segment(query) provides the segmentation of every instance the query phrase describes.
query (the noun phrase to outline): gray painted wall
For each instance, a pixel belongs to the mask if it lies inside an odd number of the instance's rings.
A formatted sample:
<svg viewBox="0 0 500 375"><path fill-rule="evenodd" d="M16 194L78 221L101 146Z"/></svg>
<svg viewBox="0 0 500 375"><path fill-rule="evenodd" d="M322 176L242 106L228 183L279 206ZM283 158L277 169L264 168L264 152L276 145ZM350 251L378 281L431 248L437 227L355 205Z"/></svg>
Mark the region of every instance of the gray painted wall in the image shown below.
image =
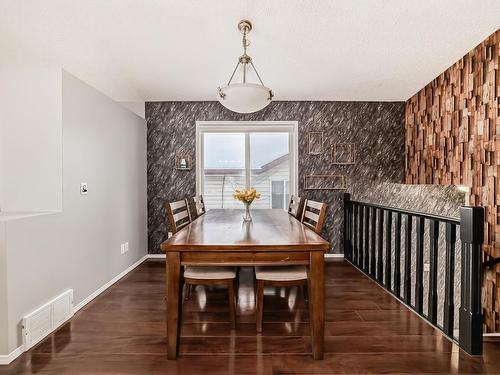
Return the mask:
<svg viewBox="0 0 500 375"><path fill-rule="evenodd" d="M267 108L254 114L242 115L229 111L217 102L147 102L146 107L146 117L148 129L148 249L149 253L160 253L159 246L167 237L167 229L163 205L167 201L176 200L195 195L195 170L188 171L177 171L174 167L175 154L179 152L188 152L195 161L195 121L233 121L237 120L254 121L279 121L290 120L299 122L299 193L302 197L326 202L329 206L323 234L332 244L332 252L341 254L343 215L342 200L344 191L316 190L304 190L303 177L308 174L339 173L347 175L350 190L354 185L359 190L373 181L386 182L402 182L404 175L404 102L273 102ZM356 165L344 166L333 166L330 149L332 143L356 143ZM308 155L308 135L309 131L323 131L325 135L325 151L323 155Z"/></svg>
<svg viewBox="0 0 500 375"><path fill-rule="evenodd" d="M5 222L6 235L8 304L8 331L9 343L6 355L21 344L21 318L69 288L74 289L74 305L79 303L146 254L147 241L146 180L146 132L145 121L95 90L67 73L63 73L62 87L63 167L63 209L61 213L14 220ZM80 182L87 182L89 187L88 195L79 195ZM120 255L120 244L129 241L129 252Z"/></svg>
<svg viewBox="0 0 500 375"><path fill-rule="evenodd" d="M62 132L61 123L62 107L61 88L62 82L61 69L53 67L23 69L12 67L0 67L0 207L1 215L7 212L32 211L57 211L62 209L62 149L61 144Z"/></svg>

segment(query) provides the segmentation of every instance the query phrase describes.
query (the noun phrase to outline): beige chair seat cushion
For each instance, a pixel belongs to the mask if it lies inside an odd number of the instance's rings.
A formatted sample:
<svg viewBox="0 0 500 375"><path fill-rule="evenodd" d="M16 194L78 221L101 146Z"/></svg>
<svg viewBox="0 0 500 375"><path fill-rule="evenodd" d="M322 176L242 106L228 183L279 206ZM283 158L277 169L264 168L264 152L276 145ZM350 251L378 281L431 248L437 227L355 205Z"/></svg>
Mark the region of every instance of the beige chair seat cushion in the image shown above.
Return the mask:
<svg viewBox="0 0 500 375"><path fill-rule="evenodd" d="M257 280L272 281L291 281L302 280L307 279L307 270L305 266L260 266L255 268L256 278Z"/></svg>
<svg viewBox="0 0 500 375"><path fill-rule="evenodd" d="M194 279L234 279L236 276L236 271L234 267L216 266L205 266L207 267L199 266L186 266L184 269L184 277Z"/></svg>

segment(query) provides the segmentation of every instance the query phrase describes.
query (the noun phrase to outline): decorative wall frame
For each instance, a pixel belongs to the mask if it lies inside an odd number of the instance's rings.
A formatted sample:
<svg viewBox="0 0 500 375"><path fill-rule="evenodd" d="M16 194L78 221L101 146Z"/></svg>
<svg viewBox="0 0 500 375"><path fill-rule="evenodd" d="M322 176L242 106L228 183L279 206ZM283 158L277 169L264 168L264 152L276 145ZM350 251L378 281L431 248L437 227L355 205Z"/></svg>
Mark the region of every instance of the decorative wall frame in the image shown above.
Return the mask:
<svg viewBox="0 0 500 375"><path fill-rule="evenodd" d="M190 155L186 154L177 154L175 157L175 169L184 171L188 171L192 169L192 159Z"/></svg>
<svg viewBox="0 0 500 375"><path fill-rule="evenodd" d="M308 175L304 176L304 190L343 190L347 189L347 176L340 174L322 174L320 175Z"/></svg>
<svg viewBox="0 0 500 375"><path fill-rule="evenodd" d="M354 143L339 143L332 145L332 154L333 164L338 165L351 165L356 164L355 155L356 152Z"/></svg>
<svg viewBox="0 0 500 375"><path fill-rule="evenodd" d="M318 155L323 154L324 150L323 151L324 139L324 133L322 132L308 132L308 154L311 155Z"/></svg>

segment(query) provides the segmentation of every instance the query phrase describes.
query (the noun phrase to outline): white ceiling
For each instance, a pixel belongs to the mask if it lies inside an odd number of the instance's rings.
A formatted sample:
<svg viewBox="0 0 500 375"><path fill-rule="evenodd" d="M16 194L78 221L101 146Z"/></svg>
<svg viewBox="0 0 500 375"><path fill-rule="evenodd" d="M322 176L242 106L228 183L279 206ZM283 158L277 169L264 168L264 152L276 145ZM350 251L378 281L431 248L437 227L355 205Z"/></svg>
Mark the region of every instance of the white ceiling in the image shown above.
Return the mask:
<svg viewBox="0 0 500 375"><path fill-rule="evenodd" d="M8 0L0 0L0 64L57 64L118 101L189 100L214 100L217 86L225 84L241 52L241 37L235 26L241 18L248 18L254 23L249 51L266 85L274 89L277 100L405 100L492 33L500 27L500 0L245 0Z"/></svg>

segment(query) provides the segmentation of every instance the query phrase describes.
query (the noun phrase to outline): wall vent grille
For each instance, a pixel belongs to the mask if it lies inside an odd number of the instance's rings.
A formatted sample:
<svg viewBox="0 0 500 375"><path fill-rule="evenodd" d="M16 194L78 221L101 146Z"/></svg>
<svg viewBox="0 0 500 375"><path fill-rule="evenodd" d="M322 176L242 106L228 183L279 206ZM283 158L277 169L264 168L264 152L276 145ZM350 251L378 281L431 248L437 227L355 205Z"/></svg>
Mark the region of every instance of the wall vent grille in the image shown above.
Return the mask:
<svg viewBox="0 0 500 375"><path fill-rule="evenodd" d="M73 303L73 290L70 289L37 309L23 318L23 343L25 352L31 348L73 316L74 312Z"/></svg>

